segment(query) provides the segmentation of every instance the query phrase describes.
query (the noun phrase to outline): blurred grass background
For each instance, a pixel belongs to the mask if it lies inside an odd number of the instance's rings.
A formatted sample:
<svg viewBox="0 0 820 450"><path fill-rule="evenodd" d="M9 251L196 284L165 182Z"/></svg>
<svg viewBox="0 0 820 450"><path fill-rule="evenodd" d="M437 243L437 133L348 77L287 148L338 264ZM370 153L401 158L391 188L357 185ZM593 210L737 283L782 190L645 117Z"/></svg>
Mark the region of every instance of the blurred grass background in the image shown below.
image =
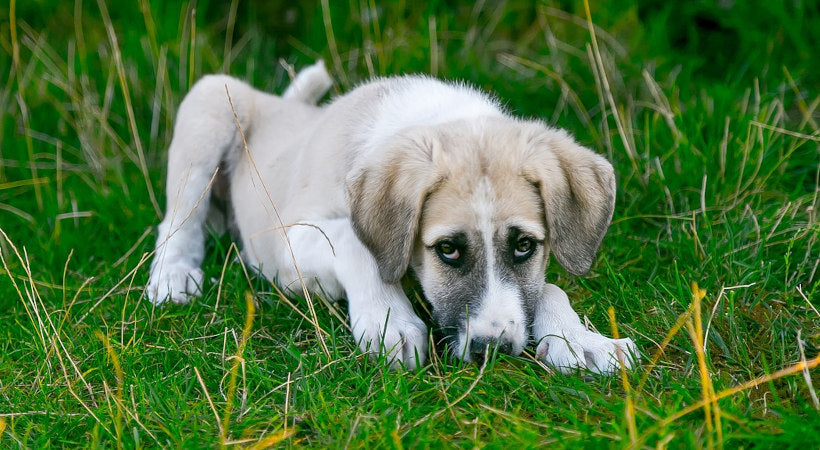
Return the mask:
<svg viewBox="0 0 820 450"><path fill-rule="evenodd" d="M820 3L809 1L593 1L588 22L583 1L426 2L325 1L65 2L11 0L0 12L0 73L5 74L0 99L0 257L0 445L13 447L74 446L105 447L255 445L386 447L633 446L817 446L820 426L816 396L817 369L767 380L685 415L687 408L709 395L814 357L820 347L818 209L820 71L816 56L820 39ZM190 85L204 73L228 72L268 91L279 92L288 84L289 70L324 58L336 82L334 96L373 76L421 72L470 82L499 96L511 111L567 128L584 144L608 156L617 169L619 189L614 223L591 274L576 279L552 263L546 277L566 289L579 312L609 335L608 308L614 307L620 334L636 338L647 363L682 316L683 329L672 337L654 367L647 364L622 379L556 375L527 356L494 360L487 369L435 357L419 372L392 372L357 353L346 329L344 307L328 304L320 309L320 325L330 344L330 356L321 351L314 327L302 318L306 300L281 298L266 281L244 275L228 238L213 237L204 267L210 282L202 299L187 307L152 308L142 293L155 226L164 202L164 161L176 107ZM254 323L245 335L246 291L254 292ZM693 313L692 281L707 291L699 314Z"/></svg>

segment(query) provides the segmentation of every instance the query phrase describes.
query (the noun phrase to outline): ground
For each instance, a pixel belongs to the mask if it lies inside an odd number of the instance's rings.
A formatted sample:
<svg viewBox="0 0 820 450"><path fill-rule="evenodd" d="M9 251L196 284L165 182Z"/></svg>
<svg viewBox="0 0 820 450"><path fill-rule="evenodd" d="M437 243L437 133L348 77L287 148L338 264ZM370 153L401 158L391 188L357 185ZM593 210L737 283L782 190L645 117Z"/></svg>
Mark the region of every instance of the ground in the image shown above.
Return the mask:
<svg viewBox="0 0 820 450"><path fill-rule="evenodd" d="M537 447L742 447L817 447L820 437L817 393L820 338L818 183L820 176L820 72L815 51L820 38L820 6L815 2L752 2L547 1L386 3L366 2L148 2L11 2L0 14L0 73L8 74L0 94L0 366L0 447L195 447L225 444L330 447ZM335 80L332 97L373 76L421 72L466 81L496 94L512 112L563 127L613 162L619 183L614 221L590 274L572 277L553 262L545 277L566 289L575 308L600 332L633 337L643 353L641 367L610 377L556 373L533 360L532 349L520 357L499 356L484 366L465 364L437 352L420 371L390 371L386 362L361 356L349 335L344 304L281 296L271 284L250 274L236 258L237 249L226 236L209 237L204 296L187 306L152 307L144 292L155 227L164 205L164 161L177 105L191 84L205 73L228 72L270 92L282 92L293 70L323 57Z"/></svg>

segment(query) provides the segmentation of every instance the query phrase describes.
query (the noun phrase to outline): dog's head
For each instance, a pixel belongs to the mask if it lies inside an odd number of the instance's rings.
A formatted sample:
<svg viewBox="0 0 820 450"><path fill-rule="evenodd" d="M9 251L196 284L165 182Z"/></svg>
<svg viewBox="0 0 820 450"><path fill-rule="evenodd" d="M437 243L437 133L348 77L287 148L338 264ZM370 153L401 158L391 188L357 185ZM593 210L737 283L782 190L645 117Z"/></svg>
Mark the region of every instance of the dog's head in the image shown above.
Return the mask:
<svg viewBox="0 0 820 450"><path fill-rule="evenodd" d="M611 220L615 197L615 180L612 166L602 157L581 146L565 133L539 123L499 117L407 129L394 138L390 147L365 158L364 164L354 172L347 184L353 223L357 234L377 260L384 282L396 282L412 267L433 310L434 320L450 341L452 352L468 361L481 356L490 343L504 353L519 354L527 343L533 308L545 283L545 270L551 250L561 265L573 274L587 273Z"/></svg>

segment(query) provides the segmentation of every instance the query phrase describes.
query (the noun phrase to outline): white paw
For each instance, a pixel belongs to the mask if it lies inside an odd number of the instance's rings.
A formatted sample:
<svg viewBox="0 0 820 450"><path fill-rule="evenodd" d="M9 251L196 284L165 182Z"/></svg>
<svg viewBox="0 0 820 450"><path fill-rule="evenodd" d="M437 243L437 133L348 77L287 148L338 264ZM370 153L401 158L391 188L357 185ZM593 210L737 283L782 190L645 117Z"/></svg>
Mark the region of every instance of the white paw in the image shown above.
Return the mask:
<svg viewBox="0 0 820 450"><path fill-rule="evenodd" d="M427 347L427 327L413 312L395 312L391 310L386 318L383 314L369 313L361 314L357 317L351 316L353 334L362 352L374 355L384 355L390 362L390 369L397 369L402 365L412 371L425 362Z"/></svg>
<svg viewBox="0 0 820 450"><path fill-rule="evenodd" d="M183 263L166 263L161 266L152 267L147 288L148 299L155 305L160 305L169 300L176 304L187 304L190 300L190 296L201 297L201 288L204 275L202 269Z"/></svg>
<svg viewBox="0 0 820 450"><path fill-rule="evenodd" d="M586 330L579 330L560 334L547 335L540 341L536 349L536 356L552 367L564 373L568 373L578 369L587 369L595 373L604 374L611 374L616 372L620 366L619 359L627 369L634 367L638 363L639 357L636 346L630 338L611 339L594 332Z"/></svg>

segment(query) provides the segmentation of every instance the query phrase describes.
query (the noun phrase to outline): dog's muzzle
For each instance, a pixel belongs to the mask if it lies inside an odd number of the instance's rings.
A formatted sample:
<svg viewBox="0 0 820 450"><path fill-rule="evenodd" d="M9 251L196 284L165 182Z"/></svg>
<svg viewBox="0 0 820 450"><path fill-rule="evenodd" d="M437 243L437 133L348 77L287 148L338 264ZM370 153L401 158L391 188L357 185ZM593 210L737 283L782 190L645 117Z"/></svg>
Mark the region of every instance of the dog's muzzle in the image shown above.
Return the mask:
<svg viewBox="0 0 820 450"><path fill-rule="evenodd" d="M490 357L496 353L507 354L512 354L513 350L513 345L511 341L503 336L498 337L478 336L470 339L469 350L468 352L470 360L481 363L485 358Z"/></svg>

